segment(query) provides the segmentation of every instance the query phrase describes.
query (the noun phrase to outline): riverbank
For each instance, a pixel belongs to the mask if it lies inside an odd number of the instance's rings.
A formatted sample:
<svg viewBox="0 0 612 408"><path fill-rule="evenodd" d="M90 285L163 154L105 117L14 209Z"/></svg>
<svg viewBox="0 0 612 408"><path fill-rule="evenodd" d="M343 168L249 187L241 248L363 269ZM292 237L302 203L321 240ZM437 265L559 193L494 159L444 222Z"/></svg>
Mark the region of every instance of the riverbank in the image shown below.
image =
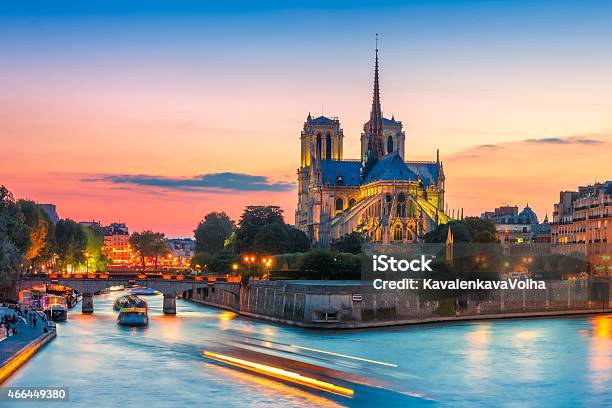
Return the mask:
<svg viewBox="0 0 612 408"><path fill-rule="evenodd" d="M375 290L371 286L358 281L251 281L247 286L231 283L217 283L213 286L189 293L186 299L202 304L229 310L244 316L292 326L320 329L356 329L441 322L464 321L612 313L612 282L578 280L574 281L549 281L545 290L518 289L490 291L486 293L476 293L453 296L449 295L442 299L432 299L430 295L416 291L405 291Z"/></svg>
<svg viewBox="0 0 612 408"><path fill-rule="evenodd" d="M27 321L19 321L14 325L18 333L6 338L0 340L0 384L4 381L39 351L43 346L56 337L56 333L54 329L50 329L47 333L43 333L44 322L40 321L36 328L31 326ZM0 318L4 315L9 313L13 314L13 310L8 308L0 308Z"/></svg>

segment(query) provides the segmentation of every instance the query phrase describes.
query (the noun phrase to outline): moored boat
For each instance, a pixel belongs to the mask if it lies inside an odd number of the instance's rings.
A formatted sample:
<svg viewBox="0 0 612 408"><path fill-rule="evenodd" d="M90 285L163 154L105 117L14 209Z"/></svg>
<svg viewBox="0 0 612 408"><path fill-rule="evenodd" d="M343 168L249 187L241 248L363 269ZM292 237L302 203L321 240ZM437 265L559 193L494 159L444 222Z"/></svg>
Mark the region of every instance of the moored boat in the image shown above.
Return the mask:
<svg viewBox="0 0 612 408"><path fill-rule="evenodd" d="M43 296L40 302L41 306L41 309L45 314L49 320L58 321L63 321L67 320L68 309L66 299L62 296L48 294Z"/></svg>
<svg viewBox="0 0 612 408"><path fill-rule="evenodd" d="M66 300L68 308L74 307L81 299L82 295L71 288L59 285L47 285L45 290L47 294L52 294L54 295L63 296Z"/></svg>

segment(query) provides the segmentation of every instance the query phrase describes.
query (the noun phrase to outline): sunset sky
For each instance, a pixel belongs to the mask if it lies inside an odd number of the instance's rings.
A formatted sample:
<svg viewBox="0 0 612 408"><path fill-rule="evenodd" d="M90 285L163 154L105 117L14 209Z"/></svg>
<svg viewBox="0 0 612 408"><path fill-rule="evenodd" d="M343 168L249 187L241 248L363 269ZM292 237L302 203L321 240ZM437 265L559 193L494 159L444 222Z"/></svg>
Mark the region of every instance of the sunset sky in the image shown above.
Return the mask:
<svg viewBox="0 0 612 408"><path fill-rule="evenodd" d="M550 212L559 192L612 177L612 4L608 1L313 1L239 2L100 0L27 2L8 0L0 3L0 181L17 196L56 204L61 218L127 223L131 230L154 229L173 237L191 236L196 223L208 212L221 209L237 219L246 204L281 204L290 223L296 203L295 171L299 163L299 133L308 112L339 117L345 134L345 158L358 158L360 130L370 114L375 33L380 33L381 95L384 115L404 121L407 160L433 160L439 147L447 178L447 203L471 216L503 204L530 205L541 217Z"/></svg>

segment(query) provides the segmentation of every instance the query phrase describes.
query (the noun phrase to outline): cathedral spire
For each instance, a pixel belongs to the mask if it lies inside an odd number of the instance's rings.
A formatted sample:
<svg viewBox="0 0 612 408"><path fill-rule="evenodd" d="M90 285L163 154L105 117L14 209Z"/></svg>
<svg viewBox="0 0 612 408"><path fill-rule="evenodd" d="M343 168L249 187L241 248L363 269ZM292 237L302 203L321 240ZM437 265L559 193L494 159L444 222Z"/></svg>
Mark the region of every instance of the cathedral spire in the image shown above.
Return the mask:
<svg viewBox="0 0 612 408"><path fill-rule="evenodd" d="M375 63L373 97L370 119L368 132L369 136L368 146L371 153L374 158L378 158L384 156L383 143L384 137L383 118L380 100L379 72L378 53L378 34L376 34Z"/></svg>

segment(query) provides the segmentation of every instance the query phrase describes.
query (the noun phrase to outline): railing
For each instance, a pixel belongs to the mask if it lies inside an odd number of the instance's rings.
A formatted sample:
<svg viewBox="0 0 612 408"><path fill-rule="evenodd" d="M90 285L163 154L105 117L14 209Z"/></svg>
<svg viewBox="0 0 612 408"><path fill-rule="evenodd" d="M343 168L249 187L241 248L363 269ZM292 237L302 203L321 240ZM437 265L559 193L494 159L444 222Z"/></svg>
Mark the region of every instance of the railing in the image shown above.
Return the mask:
<svg viewBox="0 0 612 408"><path fill-rule="evenodd" d="M52 282L61 279L80 279L84 280L91 279L108 279L147 280L158 280L191 281L224 282L240 282L240 276L216 276L190 275L176 274L178 275L159 273L123 273L119 274L99 273L77 273L73 274L63 273L39 273L37 274L26 274L21 276L21 280L43 280L50 279Z"/></svg>

